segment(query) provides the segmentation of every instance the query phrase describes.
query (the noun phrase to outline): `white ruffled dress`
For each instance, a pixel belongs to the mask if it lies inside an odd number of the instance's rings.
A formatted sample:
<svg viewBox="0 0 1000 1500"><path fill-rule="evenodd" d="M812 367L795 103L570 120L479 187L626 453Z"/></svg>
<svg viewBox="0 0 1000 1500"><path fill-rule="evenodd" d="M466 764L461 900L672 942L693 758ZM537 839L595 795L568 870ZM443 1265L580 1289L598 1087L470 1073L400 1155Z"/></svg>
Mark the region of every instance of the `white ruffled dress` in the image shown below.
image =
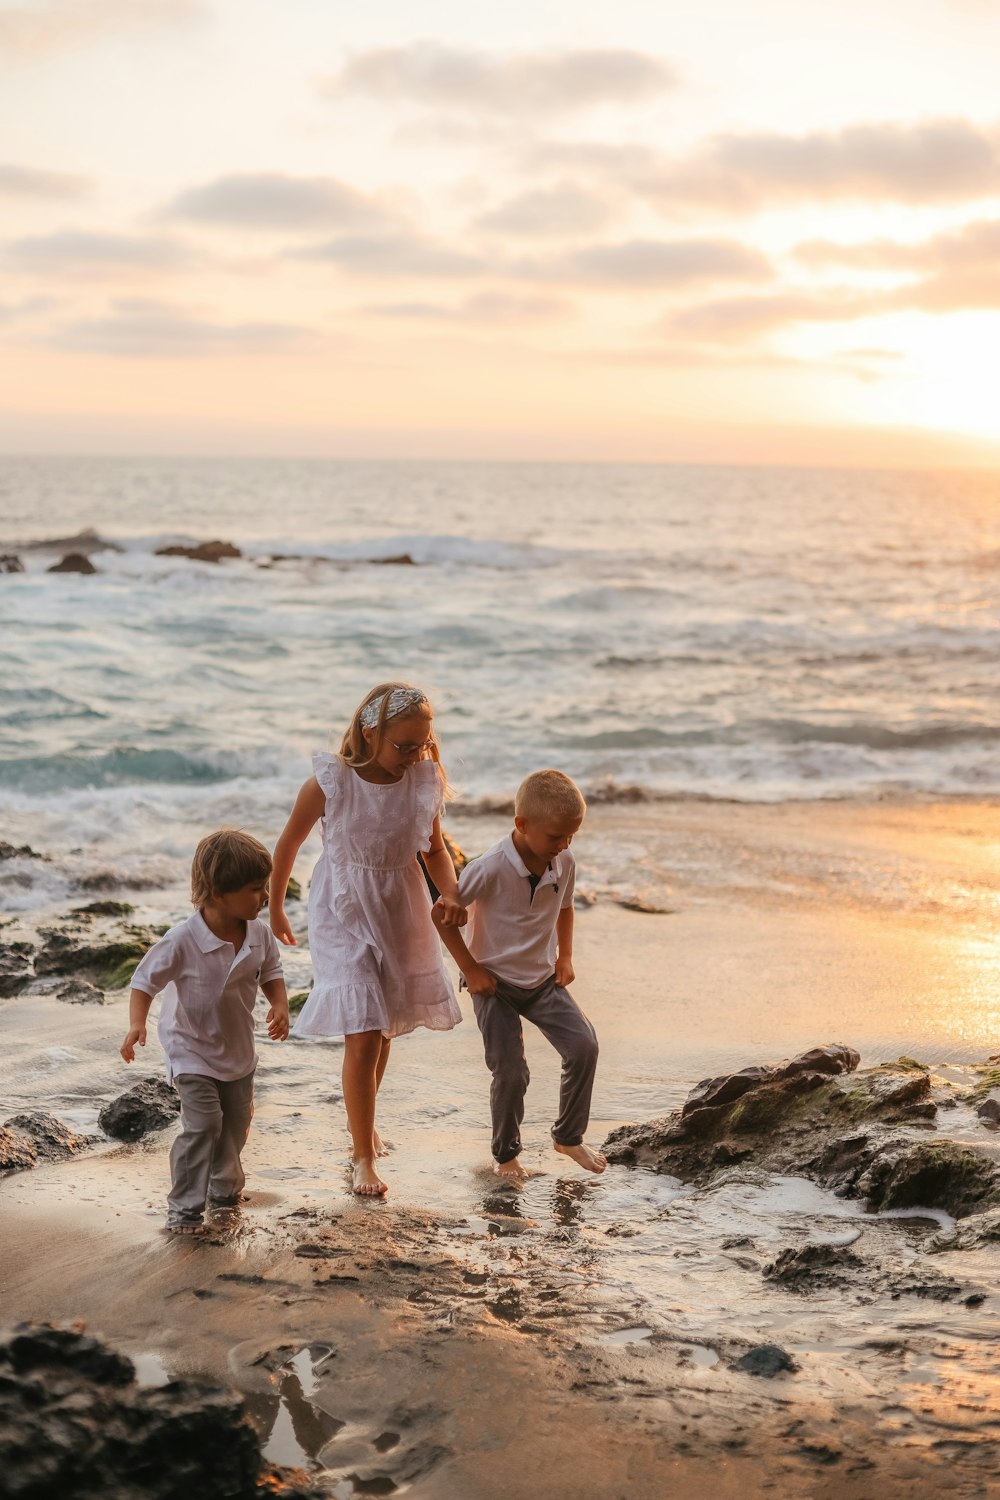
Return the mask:
<svg viewBox="0 0 1000 1500"><path fill-rule="evenodd" d="M314 975L313 987L292 1030L295 1036L336 1036L376 1030L391 1038L423 1026L435 1030L452 1029L462 1018L430 915L430 895L415 855L430 846L433 821L443 806L444 777L434 760L421 761L406 770L397 783L367 783L335 754L323 753L313 756L314 774L327 799L322 821L323 851L313 873L309 898L309 937Z"/></svg>

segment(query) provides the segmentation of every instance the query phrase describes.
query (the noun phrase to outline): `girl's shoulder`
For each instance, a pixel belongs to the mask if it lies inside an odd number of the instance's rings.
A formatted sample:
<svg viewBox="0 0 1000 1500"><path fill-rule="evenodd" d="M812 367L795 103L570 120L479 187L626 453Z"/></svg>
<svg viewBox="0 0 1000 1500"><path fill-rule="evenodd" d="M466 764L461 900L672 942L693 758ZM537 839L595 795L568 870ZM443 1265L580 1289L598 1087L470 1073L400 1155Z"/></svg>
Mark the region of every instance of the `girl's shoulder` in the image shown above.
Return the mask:
<svg viewBox="0 0 1000 1500"><path fill-rule="evenodd" d="M328 798L338 795L341 787L345 766L339 754L324 751L313 754L312 759L313 772L317 782Z"/></svg>

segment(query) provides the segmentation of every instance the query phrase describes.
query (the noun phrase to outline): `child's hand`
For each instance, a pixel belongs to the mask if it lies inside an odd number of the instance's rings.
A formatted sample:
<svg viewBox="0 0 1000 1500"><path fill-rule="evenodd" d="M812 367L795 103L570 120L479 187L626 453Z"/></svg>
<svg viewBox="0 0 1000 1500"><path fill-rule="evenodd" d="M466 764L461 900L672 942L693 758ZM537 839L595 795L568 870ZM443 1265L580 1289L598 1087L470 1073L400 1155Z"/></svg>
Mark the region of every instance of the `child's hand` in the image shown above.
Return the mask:
<svg viewBox="0 0 1000 1500"><path fill-rule="evenodd" d="M286 1040L289 1033L289 1015L287 1004L275 1004L270 1007L266 1017L266 1024L269 1037L274 1040Z"/></svg>
<svg viewBox="0 0 1000 1500"><path fill-rule="evenodd" d="M272 931L277 939L286 946L296 946L297 942L284 911L283 907L271 904L269 908L269 918Z"/></svg>
<svg viewBox="0 0 1000 1500"><path fill-rule="evenodd" d="M458 927L464 926L468 920L468 913L466 908L455 899L443 896L439 896L433 907L435 926Z"/></svg>
<svg viewBox="0 0 1000 1500"><path fill-rule="evenodd" d="M144 1025L140 1026L136 1025L130 1027L120 1049L120 1054L127 1063L133 1062L135 1058L134 1048L136 1044L143 1047L146 1045L146 1029Z"/></svg>
<svg viewBox="0 0 1000 1500"><path fill-rule="evenodd" d="M555 970L555 983L561 987L568 987L575 979L575 971L569 958L558 957L556 961Z"/></svg>
<svg viewBox="0 0 1000 1500"><path fill-rule="evenodd" d="M474 965L463 974L469 991L474 996L478 995L491 996L495 994L497 986L496 977L489 971L480 965Z"/></svg>

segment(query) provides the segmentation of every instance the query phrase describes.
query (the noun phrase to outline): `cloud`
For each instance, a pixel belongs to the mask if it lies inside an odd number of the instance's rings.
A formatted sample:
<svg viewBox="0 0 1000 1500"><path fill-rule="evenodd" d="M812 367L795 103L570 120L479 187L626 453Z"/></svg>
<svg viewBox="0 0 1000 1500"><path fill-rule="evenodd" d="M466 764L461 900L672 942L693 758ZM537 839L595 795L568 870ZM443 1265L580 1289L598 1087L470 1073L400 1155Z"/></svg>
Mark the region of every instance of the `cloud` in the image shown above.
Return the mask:
<svg viewBox="0 0 1000 1500"><path fill-rule="evenodd" d="M417 235L400 232L395 234L342 236L320 244L289 251L292 258L310 261L328 262L348 271L366 275L388 276L439 277L469 276L482 274L490 269L487 263L478 257Z"/></svg>
<svg viewBox="0 0 1000 1500"><path fill-rule="evenodd" d="M232 355L299 353L319 343L314 329L276 322L252 322L226 324L192 314L185 309L147 299L119 299L112 304L112 311L105 317L68 323L57 331L52 341L56 347L72 352L93 353L132 358L193 358Z"/></svg>
<svg viewBox="0 0 1000 1500"><path fill-rule="evenodd" d="M633 105L661 95L676 86L673 72L663 61L643 53L622 49L572 50L499 55L458 49L426 41L403 47L371 50L355 55L336 76L322 82L321 91L332 100L359 93L385 101L406 101L431 108L512 117L551 117L570 114L607 105Z"/></svg>
<svg viewBox="0 0 1000 1500"><path fill-rule="evenodd" d="M10 197L26 199L56 199L77 198L85 195L90 189L89 179L76 174L62 173L30 168L11 163L0 163L0 197Z"/></svg>
<svg viewBox="0 0 1000 1500"><path fill-rule="evenodd" d="M564 182L553 186L523 193L478 218L475 227L488 232L530 237L564 236L591 232L605 226L612 212L609 203L594 193L569 182Z"/></svg>
<svg viewBox="0 0 1000 1500"><path fill-rule="evenodd" d="M662 327L669 333L717 340L735 337L749 337L787 325L805 322L835 322L859 318L884 309L884 299L882 295L842 289L834 291L776 293L772 295L716 299L673 312L665 318Z"/></svg>
<svg viewBox="0 0 1000 1500"><path fill-rule="evenodd" d="M847 244L819 240L804 242L795 248L795 258L815 268L845 267L885 271L934 270L993 266L1000 260L1000 219L976 220L955 231L949 231L919 242L904 243L885 239Z"/></svg>
<svg viewBox="0 0 1000 1500"><path fill-rule="evenodd" d="M0 304L0 323L9 323L49 312L58 305L54 298L37 296L23 299L19 303L9 304Z"/></svg>
<svg viewBox="0 0 1000 1500"><path fill-rule="evenodd" d="M1000 191L1000 154L996 135L959 119L909 123L856 124L833 131L791 136L768 133L726 134L708 141L683 163L664 166L633 185L662 203L676 202L748 211L765 202L839 199L884 200L918 204L960 201Z"/></svg>
<svg viewBox="0 0 1000 1500"><path fill-rule="evenodd" d="M488 324L545 320L567 316L572 310L572 304L564 299L552 296L514 296L497 292L484 292L467 298L457 304L440 304L425 302L407 302L373 305L364 310L375 316L410 321Z"/></svg>
<svg viewBox="0 0 1000 1500"><path fill-rule="evenodd" d="M0 5L0 59L31 59L98 39L107 34L150 27L179 25L199 18L206 12L202 0L30 0L26 3Z"/></svg>
<svg viewBox="0 0 1000 1500"><path fill-rule="evenodd" d="M636 287L673 286L706 280L762 278L771 275L771 266L759 252L732 240L698 240L673 241L637 240L588 247L574 252L549 268L549 272L592 285L609 286L627 290Z"/></svg>
<svg viewBox="0 0 1000 1500"><path fill-rule="evenodd" d="M167 239L91 232L82 230L65 230L42 236L31 236L8 242L3 248L2 256L5 263L22 272L41 274L100 276L133 271L176 270L191 264L193 259L190 251Z"/></svg>
<svg viewBox="0 0 1000 1500"><path fill-rule="evenodd" d="M363 194L336 179L324 177L296 177L283 173L230 174L177 194L159 216L167 220L183 220L238 228L277 231L332 229L356 230L383 227L396 218Z"/></svg>

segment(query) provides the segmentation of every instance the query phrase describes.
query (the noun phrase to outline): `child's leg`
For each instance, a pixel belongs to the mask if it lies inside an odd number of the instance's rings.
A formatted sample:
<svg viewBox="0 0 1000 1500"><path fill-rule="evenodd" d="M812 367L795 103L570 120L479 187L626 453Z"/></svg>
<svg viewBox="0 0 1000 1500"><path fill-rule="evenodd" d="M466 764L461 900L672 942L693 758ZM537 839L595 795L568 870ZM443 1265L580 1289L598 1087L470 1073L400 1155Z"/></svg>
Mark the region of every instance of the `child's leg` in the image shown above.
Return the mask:
<svg viewBox="0 0 1000 1500"><path fill-rule="evenodd" d="M218 1081L204 1075L186 1074L174 1078L174 1086L181 1100L181 1132L175 1139L170 1150L171 1190L168 1199L168 1229L192 1229L201 1225L208 1192L213 1160L223 1127L223 1116Z"/></svg>
<svg viewBox="0 0 1000 1500"><path fill-rule="evenodd" d="M380 1179L374 1165L377 1154L374 1139L375 1102L377 1090L385 1064L383 1060L383 1036L378 1030L346 1035L342 1078L345 1104L353 1145L354 1191L362 1195L378 1195L387 1192L386 1184Z"/></svg>
<svg viewBox="0 0 1000 1500"><path fill-rule="evenodd" d="M517 992L500 981L494 995L477 995L473 997L474 1010L484 1043L486 1063L492 1074L490 1097L493 1138L492 1153L501 1175L524 1176L517 1161L522 1148L520 1129L524 1113L524 1099L530 1076L524 1050L521 1017L516 1005Z"/></svg>
<svg viewBox="0 0 1000 1500"><path fill-rule="evenodd" d="M583 1143L589 1120L590 1107L599 1049L594 1028L567 990L549 980L524 1007L524 1016L538 1027L559 1053L562 1060L559 1113L551 1132L556 1149L590 1170L600 1172L606 1167L606 1158Z"/></svg>
<svg viewBox="0 0 1000 1500"><path fill-rule="evenodd" d="M209 1202L219 1206L230 1206L238 1202L246 1182L241 1161L241 1152L246 1143L253 1114L254 1073L250 1074L239 1080L219 1082L219 1095L223 1118L221 1132L212 1163L209 1187Z"/></svg>

